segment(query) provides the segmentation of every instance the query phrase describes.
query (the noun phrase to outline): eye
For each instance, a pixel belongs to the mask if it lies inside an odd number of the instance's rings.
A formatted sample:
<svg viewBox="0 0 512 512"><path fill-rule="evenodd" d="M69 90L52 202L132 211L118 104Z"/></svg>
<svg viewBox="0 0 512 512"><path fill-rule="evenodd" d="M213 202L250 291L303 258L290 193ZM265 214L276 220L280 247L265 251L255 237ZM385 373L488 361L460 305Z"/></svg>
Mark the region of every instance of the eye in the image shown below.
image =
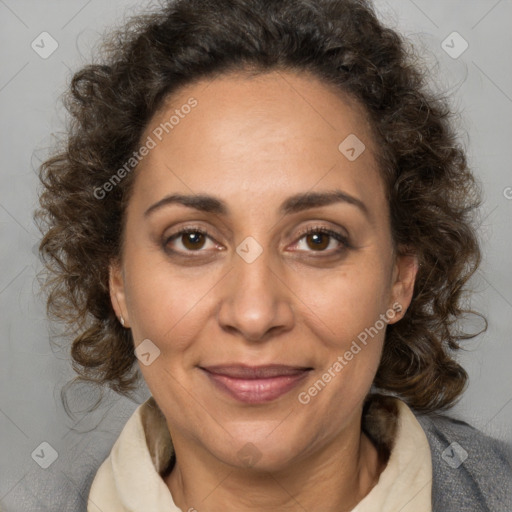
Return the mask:
<svg viewBox="0 0 512 512"><path fill-rule="evenodd" d="M200 250L206 246L209 240L214 249L216 246L207 232L199 228L190 227L181 230L166 239L164 243L165 249L172 252L205 252ZM171 247L173 245L176 247Z"/></svg>
<svg viewBox="0 0 512 512"><path fill-rule="evenodd" d="M298 241L295 245L299 251L328 253L333 254L341 252L351 247L346 236L343 234L325 227L312 227L300 233ZM218 249L218 246L207 232L200 228L196 227L187 227L166 238L163 245L166 251L174 253L195 253L205 252L208 248L208 243L210 243L210 249ZM306 249L301 248L305 243Z"/></svg>
<svg viewBox="0 0 512 512"><path fill-rule="evenodd" d="M325 227L311 227L301 234L299 240L296 245L300 247L302 241L305 243L301 245L306 245L306 252L320 252L337 253L351 247L346 236L343 234ZM312 249L312 251L308 251L307 248ZM325 251L330 247L331 250Z"/></svg>

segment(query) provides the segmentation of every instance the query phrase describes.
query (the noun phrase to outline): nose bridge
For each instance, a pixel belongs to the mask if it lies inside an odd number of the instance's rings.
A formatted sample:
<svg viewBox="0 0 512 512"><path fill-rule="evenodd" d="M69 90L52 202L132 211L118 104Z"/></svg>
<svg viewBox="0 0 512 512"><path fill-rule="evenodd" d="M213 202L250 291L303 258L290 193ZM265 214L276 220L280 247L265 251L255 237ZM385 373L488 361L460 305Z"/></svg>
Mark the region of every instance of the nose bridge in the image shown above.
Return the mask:
<svg viewBox="0 0 512 512"><path fill-rule="evenodd" d="M272 269L273 258L268 248L264 248L251 237L249 237L237 247L233 262L235 266L234 270L238 281L237 292L246 295L250 296L252 291L256 293L256 298L268 295L267 299L275 300L274 295L275 291L272 277L275 277L276 271Z"/></svg>
<svg viewBox="0 0 512 512"><path fill-rule="evenodd" d="M249 340L258 340L263 338L268 331L290 328L293 322L290 298L282 281L276 274L277 270L270 249L262 247L253 237L248 237L237 246L233 259L234 268L230 274L229 286L219 312L219 321L224 329L236 330L245 338Z"/></svg>

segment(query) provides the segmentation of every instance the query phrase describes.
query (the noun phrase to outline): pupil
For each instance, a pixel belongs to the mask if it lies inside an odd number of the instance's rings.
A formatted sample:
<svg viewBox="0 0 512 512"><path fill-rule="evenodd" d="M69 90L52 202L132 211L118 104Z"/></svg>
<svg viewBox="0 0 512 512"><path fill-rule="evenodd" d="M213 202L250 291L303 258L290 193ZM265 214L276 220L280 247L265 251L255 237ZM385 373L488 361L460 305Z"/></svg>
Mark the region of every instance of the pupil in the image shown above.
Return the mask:
<svg viewBox="0 0 512 512"><path fill-rule="evenodd" d="M322 233L316 233L309 236L311 237L316 248L325 248L325 240L322 239L327 237L326 236L326 235Z"/></svg>
<svg viewBox="0 0 512 512"><path fill-rule="evenodd" d="M203 235L200 233L194 232L196 233L188 233L186 236L185 241L185 245L188 245L196 248L201 245L201 239Z"/></svg>

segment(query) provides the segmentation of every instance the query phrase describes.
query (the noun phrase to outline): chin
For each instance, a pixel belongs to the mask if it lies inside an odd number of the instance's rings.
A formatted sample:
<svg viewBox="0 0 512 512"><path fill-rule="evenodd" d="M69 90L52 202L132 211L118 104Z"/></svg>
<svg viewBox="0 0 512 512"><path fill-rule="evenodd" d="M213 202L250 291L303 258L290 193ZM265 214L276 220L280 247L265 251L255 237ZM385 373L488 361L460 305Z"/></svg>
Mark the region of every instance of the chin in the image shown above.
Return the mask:
<svg viewBox="0 0 512 512"><path fill-rule="evenodd" d="M265 472L278 472L287 469L294 461L307 447L305 441L294 437L298 433L293 433L288 430L276 428L276 422L255 422L248 429L246 423L243 427L243 432L236 433L232 431L231 435L224 433L222 444L218 446L219 436L215 440L217 446L211 446L210 450L217 458L230 465L240 469ZM248 434L251 430L255 434Z"/></svg>

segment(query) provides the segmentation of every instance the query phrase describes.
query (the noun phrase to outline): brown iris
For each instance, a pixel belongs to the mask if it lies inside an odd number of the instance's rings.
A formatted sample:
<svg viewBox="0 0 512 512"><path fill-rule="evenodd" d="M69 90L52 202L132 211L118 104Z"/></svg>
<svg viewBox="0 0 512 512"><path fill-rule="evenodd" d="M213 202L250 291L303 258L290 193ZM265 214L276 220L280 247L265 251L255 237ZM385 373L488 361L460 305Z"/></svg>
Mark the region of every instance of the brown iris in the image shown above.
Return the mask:
<svg viewBox="0 0 512 512"><path fill-rule="evenodd" d="M190 232L182 234L182 240L184 247L191 250L199 249L204 245L205 239L205 235L199 232Z"/></svg>
<svg viewBox="0 0 512 512"><path fill-rule="evenodd" d="M310 245L310 248L319 249L325 249L328 245L330 236L324 233L314 233L312 234L308 234L306 239L308 242L308 246L309 244L309 240L313 240L313 245ZM326 242L327 243L322 243L322 242ZM322 240L323 237L323 241Z"/></svg>

